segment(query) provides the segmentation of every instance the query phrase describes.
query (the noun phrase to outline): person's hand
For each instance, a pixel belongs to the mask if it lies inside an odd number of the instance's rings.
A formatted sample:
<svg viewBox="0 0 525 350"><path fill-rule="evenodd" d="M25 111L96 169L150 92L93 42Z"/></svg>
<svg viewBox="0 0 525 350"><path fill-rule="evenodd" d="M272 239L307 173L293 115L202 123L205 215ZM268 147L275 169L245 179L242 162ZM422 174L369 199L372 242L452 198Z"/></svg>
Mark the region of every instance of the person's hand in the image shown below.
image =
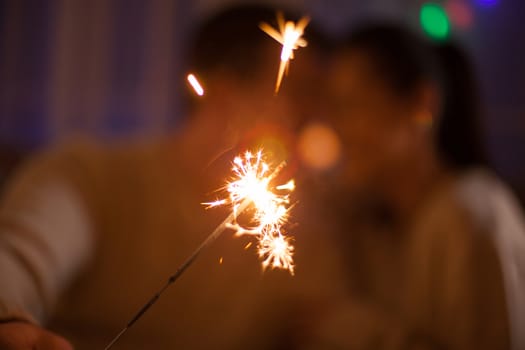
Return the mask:
<svg viewBox="0 0 525 350"><path fill-rule="evenodd" d="M13 321L13 322L0 323L0 350L31 350L35 349L42 350L72 350L73 348L70 343L63 338L38 326L29 323Z"/></svg>

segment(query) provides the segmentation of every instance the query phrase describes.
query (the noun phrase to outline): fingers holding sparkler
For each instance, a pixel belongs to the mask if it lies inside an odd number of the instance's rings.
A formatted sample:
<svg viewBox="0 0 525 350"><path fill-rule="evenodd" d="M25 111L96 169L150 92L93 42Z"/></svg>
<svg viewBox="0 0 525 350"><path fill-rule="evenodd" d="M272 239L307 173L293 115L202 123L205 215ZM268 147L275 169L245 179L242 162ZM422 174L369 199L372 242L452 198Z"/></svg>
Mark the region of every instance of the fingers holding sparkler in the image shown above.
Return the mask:
<svg viewBox="0 0 525 350"><path fill-rule="evenodd" d="M292 21L285 21L282 13L278 12L277 16L278 30L263 22L259 25L260 29L282 45L279 68L275 88L275 93L278 93L284 75L286 74L289 68L290 60L294 58L294 51L300 47L304 47L307 46L307 42L303 37L304 31L310 20L308 17L303 17L296 23Z"/></svg>

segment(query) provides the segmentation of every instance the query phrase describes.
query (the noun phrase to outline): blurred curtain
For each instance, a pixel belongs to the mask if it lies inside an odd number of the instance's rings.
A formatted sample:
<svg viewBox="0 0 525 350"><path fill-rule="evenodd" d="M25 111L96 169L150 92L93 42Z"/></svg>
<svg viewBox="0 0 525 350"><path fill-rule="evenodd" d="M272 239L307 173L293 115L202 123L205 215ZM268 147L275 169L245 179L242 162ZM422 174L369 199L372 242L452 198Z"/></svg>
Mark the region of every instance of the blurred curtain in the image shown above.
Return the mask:
<svg viewBox="0 0 525 350"><path fill-rule="evenodd" d="M86 134L103 138L136 135L146 136L161 134L174 127L180 119L179 96L181 70L180 53L191 15L190 1L156 0L55 0L42 1L21 0L0 0L0 144L21 148L31 148L77 134Z"/></svg>

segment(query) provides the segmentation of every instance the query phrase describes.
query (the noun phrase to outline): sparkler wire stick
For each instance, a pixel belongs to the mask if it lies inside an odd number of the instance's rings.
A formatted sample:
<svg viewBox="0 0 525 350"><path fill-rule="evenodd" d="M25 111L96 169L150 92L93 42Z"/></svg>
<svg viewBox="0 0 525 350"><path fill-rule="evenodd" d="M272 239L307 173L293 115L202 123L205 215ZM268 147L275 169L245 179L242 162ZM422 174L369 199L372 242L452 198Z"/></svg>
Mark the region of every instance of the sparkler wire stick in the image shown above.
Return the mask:
<svg viewBox="0 0 525 350"><path fill-rule="evenodd" d="M156 302L168 287L176 281L192 264L203 250L216 240L228 227L236 218L239 215L248 207L251 202L251 199L245 199L239 206L236 211L231 213L222 223L218 225L215 229L193 252L179 267L174 274L170 276L162 288L152 296L150 300L139 310L127 324L112 340L103 350L109 350L133 324L137 322Z"/></svg>
<svg viewBox="0 0 525 350"><path fill-rule="evenodd" d="M253 234L250 230L246 231L236 223L237 218L252 204L257 208L255 215L268 215L257 206L261 205L259 196L263 184L265 197L269 194L272 203L280 199L282 204L283 199L275 196L266 187L284 167L285 162L281 163L269 176L263 177L268 168L266 163L261 163L261 151L259 151L256 158L256 162L252 164L253 155L246 151L245 158L246 163L239 157L235 159L234 171L239 175L241 179L229 184L234 186L237 199L233 200L233 209L229 216L220 224L213 231L193 252L178 268L174 274L169 277L167 281L142 307L131 319L127 324L111 341L103 350L109 350L122 336L134 324L155 304L168 287L174 283L192 264L203 250L216 240L226 229L233 229L239 234L249 232ZM272 266L288 269L293 275L292 249L279 230L279 222L287 211L281 206L270 206L271 209L278 210L270 214L277 215L267 223L259 227L260 242L259 257L267 256L262 267L268 266L273 261ZM290 184L275 187L281 190L289 188ZM263 234L264 228L269 225L271 230ZM244 193L247 187L256 193ZM223 204L223 200L210 205L214 206ZM253 179L258 180L252 184ZM235 187L240 185L240 193L239 188Z"/></svg>

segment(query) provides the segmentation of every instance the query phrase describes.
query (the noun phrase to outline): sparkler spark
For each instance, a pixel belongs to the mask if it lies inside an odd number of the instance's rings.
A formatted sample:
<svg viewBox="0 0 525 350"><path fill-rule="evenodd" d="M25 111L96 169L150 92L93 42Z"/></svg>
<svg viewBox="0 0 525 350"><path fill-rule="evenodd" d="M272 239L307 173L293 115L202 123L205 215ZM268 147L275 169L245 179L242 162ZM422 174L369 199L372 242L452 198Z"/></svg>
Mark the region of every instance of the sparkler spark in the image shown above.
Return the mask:
<svg viewBox="0 0 525 350"><path fill-rule="evenodd" d="M294 269L294 264L292 259L294 247L290 245L287 238L280 234L274 237L263 236L259 243L259 257L264 259L263 266L265 268L271 265L274 268L279 268L288 269L293 275Z"/></svg>
<svg viewBox="0 0 525 350"><path fill-rule="evenodd" d="M199 82L195 76L195 75L190 73L189 75L188 73L187 79L190 84L194 90L197 94L197 95L202 96L204 95L204 90L202 86Z"/></svg>
<svg viewBox="0 0 525 350"><path fill-rule="evenodd" d="M292 21L285 21L282 12L277 12L277 21L279 30L276 29L264 22L259 25L260 29L282 45L280 60L280 64L277 77L275 89L275 93L278 92L284 75L287 74L289 68L290 60L294 58L294 51L300 47L307 47L307 41L303 38L302 38L304 31L310 20L308 17L303 17L296 23Z"/></svg>
<svg viewBox="0 0 525 350"><path fill-rule="evenodd" d="M217 200L211 203L203 203L209 207L214 207L222 205L231 205L234 216L234 220L226 226L234 230L237 235L250 235L255 236L258 242L258 256L263 259L262 265L265 270L267 267L287 269L292 275L294 271L293 254L294 248L290 243L290 239L283 234L282 226L288 219L289 194L294 188L293 180L283 185L271 187L270 183L279 171L280 167L271 172L268 164L264 161L262 151L256 153L246 152L243 157L235 157L233 164L234 179L226 185L226 189L229 194L229 198ZM254 205L248 209L252 214L248 224L244 225L238 222L239 206L247 200Z"/></svg>

